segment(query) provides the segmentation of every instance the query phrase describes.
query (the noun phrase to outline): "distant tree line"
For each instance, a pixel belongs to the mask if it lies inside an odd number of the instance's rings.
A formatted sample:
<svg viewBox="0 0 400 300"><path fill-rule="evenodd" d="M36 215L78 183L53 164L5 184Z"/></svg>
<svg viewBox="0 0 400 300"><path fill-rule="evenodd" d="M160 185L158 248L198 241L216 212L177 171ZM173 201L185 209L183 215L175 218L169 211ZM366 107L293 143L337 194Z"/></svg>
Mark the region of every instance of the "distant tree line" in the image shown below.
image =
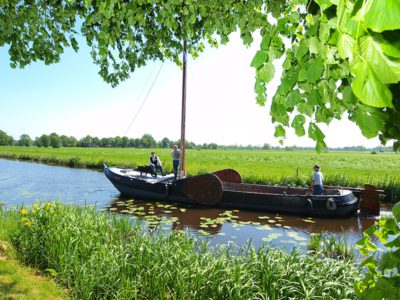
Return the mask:
<svg viewBox="0 0 400 300"><path fill-rule="evenodd" d="M121 136L100 138L88 135L78 140L74 136L58 135L57 133L45 134L33 139L27 134L22 134L18 140L14 140L12 136L1 130L0 131L0 146L10 145L21 146L51 147L55 148L66 147L96 147L119 148L172 148L173 144L181 145L180 139L176 141L171 140L166 137L157 142L151 134L145 134L140 138L119 137ZM187 140L185 144L187 149L220 149L265 150L307 151L315 151L315 147L301 147L297 146L275 147L267 143L261 146L249 145L219 145L215 143L210 143L196 144ZM393 147L381 147L368 148L361 146L348 146L350 147L332 148L328 149L332 151L365 151L388 152L393 152Z"/></svg>

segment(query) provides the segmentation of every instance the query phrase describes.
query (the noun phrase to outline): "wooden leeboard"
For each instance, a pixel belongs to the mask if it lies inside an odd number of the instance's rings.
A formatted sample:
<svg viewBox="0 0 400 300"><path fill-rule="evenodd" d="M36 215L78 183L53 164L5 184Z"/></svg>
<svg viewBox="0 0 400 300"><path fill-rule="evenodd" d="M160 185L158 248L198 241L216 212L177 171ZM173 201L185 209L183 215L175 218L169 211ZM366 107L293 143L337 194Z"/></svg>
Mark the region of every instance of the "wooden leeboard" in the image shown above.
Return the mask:
<svg viewBox="0 0 400 300"><path fill-rule="evenodd" d="M215 175L222 181L229 182L231 182L242 183L242 179L241 176L236 170L232 169L226 169L211 173Z"/></svg>
<svg viewBox="0 0 400 300"><path fill-rule="evenodd" d="M222 182L216 175L210 174L204 174L183 179L179 180L181 187L181 191L191 199L193 203L198 204L213 205L219 202L221 198L223 191L223 186Z"/></svg>

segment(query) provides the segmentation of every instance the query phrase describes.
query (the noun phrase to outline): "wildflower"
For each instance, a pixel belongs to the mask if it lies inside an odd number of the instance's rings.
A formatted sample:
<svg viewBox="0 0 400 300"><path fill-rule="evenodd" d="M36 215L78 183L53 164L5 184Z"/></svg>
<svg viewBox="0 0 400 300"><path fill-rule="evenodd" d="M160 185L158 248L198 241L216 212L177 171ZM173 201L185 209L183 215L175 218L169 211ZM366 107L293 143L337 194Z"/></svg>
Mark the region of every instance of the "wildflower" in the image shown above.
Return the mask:
<svg viewBox="0 0 400 300"><path fill-rule="evenodd" d="M21 211L20 211L22 215L26 215L27 214L27 210L25 209L21 209Z"/></svg>
<svg viewBox="0 0 400 300"><path fill-rule="evenodd" d="M51 201L50 203L49 201L46 205L46 208L50 208L52 205Z"/></svg>

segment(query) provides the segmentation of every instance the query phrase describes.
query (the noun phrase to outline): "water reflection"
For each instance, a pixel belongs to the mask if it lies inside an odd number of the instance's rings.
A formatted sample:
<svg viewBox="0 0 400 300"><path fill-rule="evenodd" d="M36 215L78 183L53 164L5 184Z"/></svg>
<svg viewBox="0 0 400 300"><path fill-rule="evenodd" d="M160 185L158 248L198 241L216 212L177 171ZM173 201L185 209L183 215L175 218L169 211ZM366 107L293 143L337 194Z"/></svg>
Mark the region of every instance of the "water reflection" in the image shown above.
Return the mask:
<svg viewBox="0 0 400 300"><path fill-rule="evenodd" d="M340 235L346 235L350 243L354 243L361 237L364 230L373 224L376 218L369 216L361 215L356 217L343 219L314 218L289 215L272 214L240 210L228 210L202 207L160 202L138 201L132 199L118 198L107 207L107 211L130 215L139 219L151 229L160 228L164 230L183 230L188 231L198 236L209 239L211 244L225 243L231 241L241 244L247 243L250 239L256 247L265 242L284 248L291 248L295 245L305 249L311 234L326 231ZM384 204L382 210L388 210Z"/></svg>

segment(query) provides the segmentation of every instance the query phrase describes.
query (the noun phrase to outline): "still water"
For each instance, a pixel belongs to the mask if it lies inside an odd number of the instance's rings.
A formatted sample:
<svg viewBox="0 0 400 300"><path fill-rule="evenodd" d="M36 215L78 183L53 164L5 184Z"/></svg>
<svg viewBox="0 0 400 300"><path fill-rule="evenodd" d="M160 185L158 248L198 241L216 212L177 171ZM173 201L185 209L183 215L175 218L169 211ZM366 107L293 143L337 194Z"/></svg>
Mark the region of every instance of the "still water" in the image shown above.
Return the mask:
<svg viewBox="0 0 400 300"><path fill-rule="evenodd" d="M172 203L141 201L137 199L122 199L117 191L101 172L83 169L76 169L25 162L6 160L0 159L0 202L4 203L6 209L21 205L29 206L38 201L52 201L57 200L82 206L88 205L114 213L128 214L134 219L144 223L149 228L156 228L166 231L174 229L184 230L199 237L207 239L212 245L225 244L231 241L237 244L246 244L250 239L254 246L258 247L264 242L290 250L295 246L305 249L312 233L326 231L347 237L349 243L354 244L362 235L362 231L374 223L375 217L367 216L360 216L344 219L313 218L239 210L228 210L180 205ZM388 214L388 208L382 204L381 214Z"/></svg>

